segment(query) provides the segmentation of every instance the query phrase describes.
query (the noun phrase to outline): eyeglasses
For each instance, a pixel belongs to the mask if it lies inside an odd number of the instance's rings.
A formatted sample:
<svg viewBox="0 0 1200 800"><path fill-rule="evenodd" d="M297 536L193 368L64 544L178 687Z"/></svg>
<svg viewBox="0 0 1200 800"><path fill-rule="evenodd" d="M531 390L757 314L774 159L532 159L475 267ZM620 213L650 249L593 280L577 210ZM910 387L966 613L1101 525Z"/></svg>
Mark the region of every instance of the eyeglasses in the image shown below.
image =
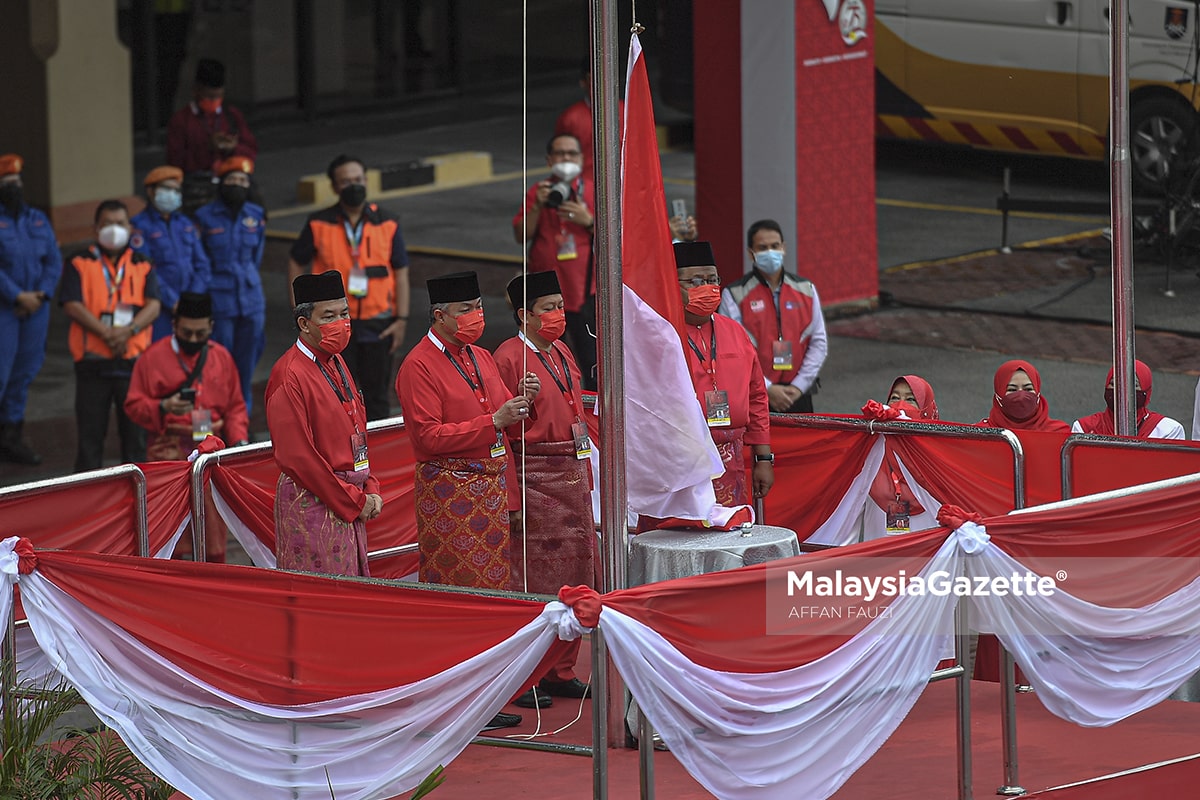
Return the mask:
<svg viewBox="0 0 1200 800"><path fill-rule="evenodd" d="M697 276L690 279L679 279L679 285L686 287L699 287L707 285L712 285L719 286L721 282L719 276L705 277L701 276Z"/></svg>
<svg viewBox="0 0 1200 800"><path fill-rule="evenodd" d="M554 150L549 154L554 157L577 157L582 155L581 150Z"/></svg>

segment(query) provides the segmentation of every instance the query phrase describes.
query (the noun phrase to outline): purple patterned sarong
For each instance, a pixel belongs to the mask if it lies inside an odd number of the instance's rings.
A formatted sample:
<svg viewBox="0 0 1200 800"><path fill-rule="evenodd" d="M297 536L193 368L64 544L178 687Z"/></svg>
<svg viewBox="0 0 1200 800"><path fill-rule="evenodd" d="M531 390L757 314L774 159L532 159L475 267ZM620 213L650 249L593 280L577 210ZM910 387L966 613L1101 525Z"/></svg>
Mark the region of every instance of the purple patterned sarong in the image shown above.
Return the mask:
<svg viewBox="0 0 1200 800"><path fill-rule="evenodd" d="M276 538L275 551L278 569L336 575L369 577L365 521L344 522L311 492L303 488L284 473L278 479L274 511ZM361 487L366 483L368 472L335 472L342 481Z"/></svg>

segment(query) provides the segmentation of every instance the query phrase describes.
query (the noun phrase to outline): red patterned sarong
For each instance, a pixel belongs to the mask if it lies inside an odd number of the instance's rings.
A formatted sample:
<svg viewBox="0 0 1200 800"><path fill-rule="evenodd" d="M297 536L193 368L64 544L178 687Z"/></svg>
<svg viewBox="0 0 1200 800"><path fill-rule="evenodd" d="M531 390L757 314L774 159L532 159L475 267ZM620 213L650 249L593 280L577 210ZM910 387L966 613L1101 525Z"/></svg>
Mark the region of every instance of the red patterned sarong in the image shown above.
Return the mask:
<svg viewBox="0 0 1200 800"><path fill-rule="evenodd" d="M505 478L506 457L485 459L448 458L418 463L414 477L415 498L419 549L419 579L424 582L481 588L511 589L513 585L509 543L509 528L507 494Z"/></svg>
<svg viewBox="0 0 1200 800"><path fill-rule="evenodd" d="M525 444L525 474L524 519L528 540L523 552L521 526L513 526L512 537L515 589L555 596L563 585L597 585L598 543L592 514L590 474L587 460L577 460L574 442ZM516 468L521 469L521 458L518 450ZM523 578L528 575L527 590Z"/></svg>
<svg viewBox="0 0 1200 800"><path fill-rule="evenodd" d="M725 473L713 481L717 504L728 507L750 504L744 457L743 428L710 428L710 432L725 467Z"/></svg>
<svg viewBox="0 0 1200 800"><path fill-rule="evenodd" d="M315 495L297 484L287 474L281 474L277 482L275 505L276 555L278 569L336 575L369 576L365 524L361 519L346 523L335 514ZM336 472L337 476L348 483L361 487L365 484L368 474L365 470L361 472Z"/></svg>

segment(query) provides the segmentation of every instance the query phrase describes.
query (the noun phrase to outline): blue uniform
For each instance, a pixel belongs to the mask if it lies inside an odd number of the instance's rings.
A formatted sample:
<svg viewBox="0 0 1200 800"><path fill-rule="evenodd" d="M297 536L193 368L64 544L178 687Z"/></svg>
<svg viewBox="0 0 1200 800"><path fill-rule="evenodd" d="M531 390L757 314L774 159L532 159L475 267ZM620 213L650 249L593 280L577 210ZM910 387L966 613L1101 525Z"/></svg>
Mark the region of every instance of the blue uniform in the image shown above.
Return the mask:
<svg viewBox="0 0 1200 800"><path fill-rule="evenodd" d="M15 302L18 293L27 291L42 292L46 301L53 296L62 271L62 262L55 235L48 218L39 210L22 205L15 218L0 205L0 422L6 425L23 421L29 387L44 362L50 312L49 303L44 301L38 311L24 318L18 317Z"/></svg>
<svg viewBox="0 0 1200 800"><path fill-rule="evenodd" d="M265 346L265 301L259 271L265 244L265 218L263 208L247 201L235 212L219 199L200 207L195 214L204 246L210 259L212 272L209 290L213 299L214 327L212 338L231 352L237 367L248 415L252 406L252 385L253 373Z"/></svg>
<svg viewBox="0 0 1200 800"><path fill-rule="evenodd" d="M204 293L209 292L210 263L201 241L197 226L184 213L176 212L165 218L154 207L148 207L132 218L131 223L135 230L130 241L131 248L153 262L161 293L162 311L153 326L153 339L157 340L172 334L172 314L181 293L185 291Z"/></svg>

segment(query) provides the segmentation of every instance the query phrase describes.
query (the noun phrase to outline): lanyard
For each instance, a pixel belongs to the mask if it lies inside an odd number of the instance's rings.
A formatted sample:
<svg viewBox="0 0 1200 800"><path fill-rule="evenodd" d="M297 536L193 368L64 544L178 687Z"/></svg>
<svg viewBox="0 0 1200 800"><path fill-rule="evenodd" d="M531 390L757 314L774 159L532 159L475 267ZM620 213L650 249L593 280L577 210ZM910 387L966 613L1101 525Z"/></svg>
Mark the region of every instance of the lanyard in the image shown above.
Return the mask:
<svg viewBox="0 0 1200 800"><path fill-rule="evenodd" d="M343 218L343 225L355 267L358 267L362 241L365 225L365 215L358 220L357 226L351 226L350 222Z"/></svg>
<svg viewBox="0 0 1200 800"><path fill-rule="evenodd" d="M546 359L540 349L535 347L534 351L540 361L550 374L555 383L560 390L572 412L579 418L579 412L576 406L573 393L573 383L565 357L559 350L558 353L565 380L565 385L559 378L551 360Z"/></svg>
<svg viewBox="0 0 1200 800"><path fill-rule="evenodd" d="M781 276L781 281L779 289L773 292L773 300L777 325L777 335L779 341L783 341L781 313L782 297L782 291L783 285Z"/></svg>
<svg viewBox="0 0 1200 800"><path fill-rule="evenodd" d="M114 280L107 255L101 253L101 259L102 271L109 297L109 305L113 305L114 295L119 301L121 288L124 281L125 271L126 264L122 258L118 260L119 266Z"/></svg>
<svg viewBox="0 0 1200 800"><path fill-rule="evenodd" d="M332 359L338 370L342 385L340 389L334 382L331 376L318 359L313 358L322 375L333 390L347 413L352 417L356 433L361 433L358 417L356 413L357 409L354 401L354 393L351 388L346 374L339 357L335 356ZM346 396L343 396L343 388Z"/></svg>
<svg viewBox="0 0 1200 800"><path fill-rule="evenodd" d="M475 374L479 381L478 385L467 374L460 363L450 352L448 348L441 348L444 354L471 389L482 406L492 413L491 407L486 394L483 388L483 384L478 364L470 345L464 345L464 349L470 357Z"/></svg>
<svg viewBox="0 0 1200 800"><path fill-rule="evenodd" d="M711 376L713 383L713 388L717 389L716 368L717 346L716 341L715 326L715 322L710 321L712 328L710 340L710 344L709 357L707 361L710 366L706 367L706 371ZM688 336L688 343L699 359L702 365L706 362L705 357L693 340Z"/></svg>

